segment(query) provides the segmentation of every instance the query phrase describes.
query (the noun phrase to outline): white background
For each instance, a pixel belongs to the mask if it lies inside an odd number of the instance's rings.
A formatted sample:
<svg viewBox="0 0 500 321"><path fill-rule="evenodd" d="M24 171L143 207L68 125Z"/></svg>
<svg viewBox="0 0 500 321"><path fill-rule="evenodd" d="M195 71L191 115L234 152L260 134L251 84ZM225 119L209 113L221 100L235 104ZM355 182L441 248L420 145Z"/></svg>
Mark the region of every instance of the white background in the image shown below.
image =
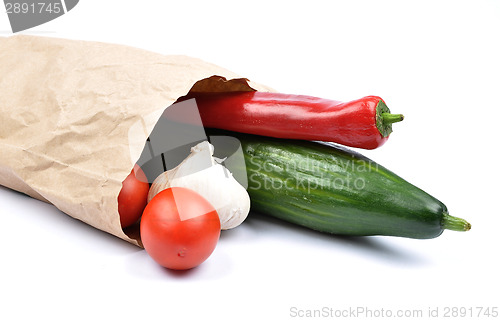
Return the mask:
<svg viewBox="0 0 500 321"><path fill-rule="evenodd" d="M382 96L393 112L404 113L406 120L394 126L395 131L383 148L363 153L443 201L453 215L466 218L472 223L472 231L465 233L446 231L438 239L416 240L386 237L342 238L318 233L253 214L241 227L223 233L214 254L200 267L184 273L172 272L158 266L145 251L69 217L49 205L0 186L0 212L2 223L0 238L0 320L102 320L106 317L127 320L264 320L294 320L293 311L328 308L340 310L364 307L375 311L422 310L424 321L430 308L438 308L441 317L447 307L471 308L474 315L482 308L500 307L498 248L500 222L498 205L499 191L498 151L500 68L500 1L191 1L112 1L84 0L65 16L22 33L43 36L121 43L166 54L187 54L215 63L285 93L305 94L346 101L372 94ZM3 7L0 16L1 37L12 35Z"/></svg>

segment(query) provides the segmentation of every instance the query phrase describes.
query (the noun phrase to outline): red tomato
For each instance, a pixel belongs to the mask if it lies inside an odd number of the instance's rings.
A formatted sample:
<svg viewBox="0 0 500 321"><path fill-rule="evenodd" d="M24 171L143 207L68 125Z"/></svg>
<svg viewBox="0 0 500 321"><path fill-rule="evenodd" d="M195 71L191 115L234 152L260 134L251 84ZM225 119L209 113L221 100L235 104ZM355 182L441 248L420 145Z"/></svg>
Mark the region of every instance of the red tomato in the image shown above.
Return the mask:
<svg viewBox="0 0 500 321"><path fill-rule="evenodd" d="M127 177L122 184L122 189L118 197L118 209L120 216L120 220L122 228L125 228L137 222L141 215L147 203L147 197L149 190L149 185L146 177L141 168L137 165L135 165L133 170Z"/></svg>
<svg viewBox="0 0 500 321"><path fill-rule="evenodd" d="M178 270L190 269L197 266L206 260L214 250L219 239L221 227L219 218L215 209L207 200L197 193L189 189L180 187L173 187L159 192L148 204L143 213L140 226L141 239L145 249L156 262L167 268Z"/></svg>

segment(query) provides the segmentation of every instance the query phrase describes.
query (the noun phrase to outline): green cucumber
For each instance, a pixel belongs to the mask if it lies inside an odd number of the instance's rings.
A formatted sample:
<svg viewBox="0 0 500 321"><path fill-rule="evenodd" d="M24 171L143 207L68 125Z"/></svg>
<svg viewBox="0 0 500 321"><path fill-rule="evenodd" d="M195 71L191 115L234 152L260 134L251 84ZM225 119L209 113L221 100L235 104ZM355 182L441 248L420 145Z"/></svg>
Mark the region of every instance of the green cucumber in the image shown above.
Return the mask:
<svg viewBox="0 0 500 321"><path fill-rule="evenodd" d="M252 210L319 231L342 235L354 235L358 236L381 235L425 239L437 237L446 229L466 232L472 226L464 220L449 215L446 206L437 199L366 157L342 147L315 142L277 139L267 137L226 132L223 134L235 137L240 141L245 158L248 187Z"/></svg>

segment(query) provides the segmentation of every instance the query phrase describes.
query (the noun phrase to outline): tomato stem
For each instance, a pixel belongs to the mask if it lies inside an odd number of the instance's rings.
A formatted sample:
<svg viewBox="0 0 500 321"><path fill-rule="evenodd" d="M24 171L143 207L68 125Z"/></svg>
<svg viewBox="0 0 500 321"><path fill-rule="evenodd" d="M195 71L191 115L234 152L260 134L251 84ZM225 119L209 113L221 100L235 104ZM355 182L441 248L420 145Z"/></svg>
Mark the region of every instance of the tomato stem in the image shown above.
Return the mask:
<svg viewBox="0 0 500 321"><path fill-rule="evenodd" d="M384 124L390 124L402 121L404 118L405 117L401 114L382 113L381 116L382 116L382 120Z"/></svg>
<svg viewBox="0 0 500 321"><path fill-rule="evenodd" d="M465 220L457 217L452 216L446 213L443 216L442 221L442 225L443 229L446 229L456 231L469 231L471 228L471 224Z"/></svg>

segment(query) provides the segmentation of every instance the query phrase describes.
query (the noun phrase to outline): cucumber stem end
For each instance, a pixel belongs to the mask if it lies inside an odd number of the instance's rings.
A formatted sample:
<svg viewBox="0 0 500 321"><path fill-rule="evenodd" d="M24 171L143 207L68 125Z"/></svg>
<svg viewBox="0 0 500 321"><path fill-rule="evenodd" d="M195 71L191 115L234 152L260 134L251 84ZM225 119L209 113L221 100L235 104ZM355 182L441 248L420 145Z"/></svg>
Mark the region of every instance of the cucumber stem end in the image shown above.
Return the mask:
<svg viewBox="0 0 500 321"><path fill-rule="evenodd" d="M445 213L442 220L442 225L443 229L446 229L456 231L469 231L471 228L471 224L465 220L461 218L455 217Z"/></svg>

